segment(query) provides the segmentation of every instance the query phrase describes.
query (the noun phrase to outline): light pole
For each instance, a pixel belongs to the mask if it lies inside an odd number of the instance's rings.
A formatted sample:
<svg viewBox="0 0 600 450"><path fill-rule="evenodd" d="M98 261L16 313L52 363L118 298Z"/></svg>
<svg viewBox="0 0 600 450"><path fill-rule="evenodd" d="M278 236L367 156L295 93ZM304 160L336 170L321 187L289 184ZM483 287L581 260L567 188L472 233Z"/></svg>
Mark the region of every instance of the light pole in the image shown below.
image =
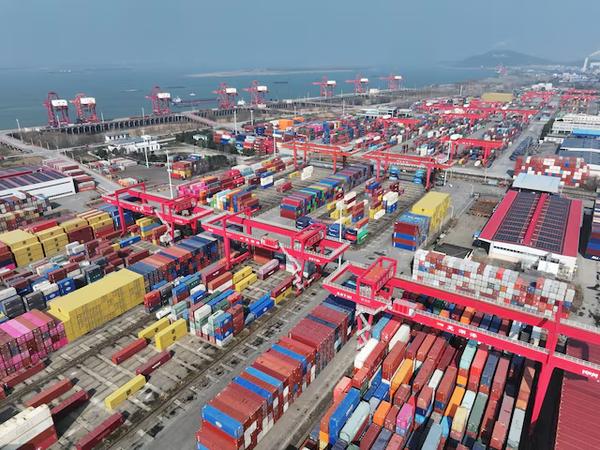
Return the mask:
<svg viewBox="0 0 600 450"><path fill-rule="evenodd" d="M22 135L20 123L18 118L17 117L16 122L18 127L19 139L22 140Z"/></svg>
<svg viewBox="0 0 600 450"><path fill-rule="evenodd" d="M234 133L237 134L237 107L234 106Z"/></svg>
<svg viewBox="0 0 600 450"><path fill-rule="evenodd" d="M250 109L251 124L253 128L254 126L254 120L253 113L253 109Z"/></svg>
<svg viewBox="0 0 600 450"><path fill-rule="evenodd" d="M144 107L141 107L142 117L143 121L145 118L145 112Z"/></svg>
<svg viewBox="0 0 600 450"><path fill-rule="evenodd" d="M168 150L165 150L166 157L167 171L169 180L170 198L171 199L173 199L173 195L172 174L172 170Z"/></svg>

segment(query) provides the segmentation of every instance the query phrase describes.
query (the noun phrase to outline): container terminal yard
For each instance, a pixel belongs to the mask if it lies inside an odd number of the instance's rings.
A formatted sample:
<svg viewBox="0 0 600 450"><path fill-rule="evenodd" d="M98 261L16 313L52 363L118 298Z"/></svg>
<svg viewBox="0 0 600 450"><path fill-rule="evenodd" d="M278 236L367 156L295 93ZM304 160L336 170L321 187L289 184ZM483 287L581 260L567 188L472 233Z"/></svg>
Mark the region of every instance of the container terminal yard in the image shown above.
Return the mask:
<svg viewBox="0 0 600 450"><path fill-rule="evenodd" d="M2 448L152 449L195 448L202 450L299 448L306 449L487 449L600 448L594 407L600 400L600 308L598 300L597 166L593 155L598 127L598 89L513 78L482 81L465 89L450 84L417 91L402 87L402 76L381 74L382 90L360 74L348 82L354 92L338 96L334 79L314 80L319 96L289 101L266 101L267 86L258 81L244 89L251 101L237 105L238 89L223 83L215 91L219 108L174 112L174 107L195 107L202 103L176 99L157 86L148 94L152 115L108 121L98 117L95 98L81 94L69 102L51 91L44 102L48 126L0 132L0 145L11 154L5 160L39 158L39 164L13 164L0 168L0 349L1 407L0 441ZM169 135L190 132L199 143L181 155ZM213 155L230 155L226 167L207 169L204 163Z"/></svg>

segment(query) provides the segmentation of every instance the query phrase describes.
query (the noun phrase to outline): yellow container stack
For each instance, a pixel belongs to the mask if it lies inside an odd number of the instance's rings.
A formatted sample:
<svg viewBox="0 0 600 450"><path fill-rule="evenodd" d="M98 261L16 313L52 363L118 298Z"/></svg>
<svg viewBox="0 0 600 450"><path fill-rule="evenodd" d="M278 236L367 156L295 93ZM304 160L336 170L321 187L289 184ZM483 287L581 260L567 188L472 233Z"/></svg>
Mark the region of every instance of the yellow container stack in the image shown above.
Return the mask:
<svg viewBox="0 0 600 450"><path fill-rule="evenodd" d="M130 380L122 386L117 389L112 393L108 395L105 399L105 405L107 409L112 410L136 393L144 387L146 383L146 378L142 375L137 375Z"/></svg>
<svg viewBox="0 0 600 450"><path fill-rule="evenodd" d="M44 252L47 257L53 256L63 250L68 243L68 237L64 230L61 226L55 226L36 233L36 235L42 245Z"/></svg>
<svg viewBox="0 0 600 450"><path fill-rule="evenodd" d="M255 273L251 273L251 274L234 284L234 288L237 292L241 292L252 284L256 282L258 278L256 274Z"/></svg>
<svg viewBox="0 0 600 450"><path fill-rule="evenodd" d="M438 231L447 215L450 207L450 195L446 193L434 192L430 192L413 205L411 212L415 214L426 216L430 218L429 233L434 233Z"/></svg>
<svg viewBox="0 0 600 450"><path fill-rule="evenodd" d="M42 247L36 235L20 230L12 231L0 234L0 241L7 245L11 250L14 256L15 262L17 266L24 266L41 259L44 258L44 253Z"/></svg>
<svg viewBox="0 0 600 450"><path fill-rule="evenodd" d="M232 277L232 282L234 285L238 283L252 274L252 268L248 266L247 266L242 269L234 273Z"/></svg>
<svg viewBox="0 0 600 450"><path fill-rule="evenodd" d="M155 346L158 351L162 351L166 349L175 342L183 337L187 334L187 323L185 319L179 319L167 327L160 331L155 335Z"/></svg>
<svg viewBox="0 0 600 450"><path fill-rule="evenodd" d="M88 225L87 221L81 218L76 218L61 223L61 227L65 230L64 231L68 233L87 227Z"/></svg>
<svg viewBox="0 0 600 450"><path fill-rule="evenodd" d="M170 322L168 318L164 317L145 328L138 333L138 338L152 339L155 335L169 326Z"/></svg>
<svg viewBox="0 0 600 450"><path fill-rule="evenodd" d="M66 295L55 299L49 303L50 307L48 312L63 322L67 338L71 341L121 315L142 302L145 293L143 276L125 269L111 273L103 278Z"/></svg>
<svg viewBox="0 0 600 450"><path fill-rule="evenodd" d="M274 298L274 303L277 304L278 304L287 298L292 294L292 287L289 287L278 295L278 296Z"/></svg>
<svg viewBox="0 0 600 450"><path fill-rule="evenodd" d="M113 221L108 213L98 210L92 210L82 213L78 214L78 217L85 220L92 228L95 234L99 230L103 229L109 225L113 227Z"/></svg>

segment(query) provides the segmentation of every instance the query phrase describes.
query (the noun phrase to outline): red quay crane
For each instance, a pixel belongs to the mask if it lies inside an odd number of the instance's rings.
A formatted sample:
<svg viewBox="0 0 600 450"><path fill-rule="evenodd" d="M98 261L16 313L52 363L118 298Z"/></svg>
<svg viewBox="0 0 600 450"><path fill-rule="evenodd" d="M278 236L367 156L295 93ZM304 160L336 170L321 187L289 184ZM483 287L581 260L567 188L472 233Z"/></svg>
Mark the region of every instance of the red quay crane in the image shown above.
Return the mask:
<svg viewBox="0 0 600 450"><path fill-rule="evenodd" d="M312 85L316 85L320 87L320 97L328 98L333 97L335 88L337 84L335 80L328 80L327 76L323 76L322 81L312 82Z"/></svg>
<svg viewBox="0 0 600 450"><path fill-rule="evenodd" d="M541 364L541 370L538 380L531 420L534 425L539 417L543 400L547 391L554 369L560 369L600 382L600 365L587 361L562 354L556 351L559 336L563 335L571 339L600 345L600 332L596 329L565 319L564 313L556 313L550 316L515 306L474 297L410 279L396 274L397 262L391 258L380 257L376 262L369 266L347 261L323 281L323 287L334 295L356 303L357 334L360 342L364 343L369 338L371 325L375 315L385 312L426 326L440 331L488 345L500 350L517 354ZM505 335L488 331L425 311L423 304L408 299L403 292L423 295L464 307L471 307L483 313L493 315L503 319L517 321L523 324L544 328L548 334L545 347L538 346L512 339ZM356 289L351 289L341 284L352 277L356 278ZM391 297L395 291L403 291L402 297L396 298Z"/></svg>
<svg viewBox="0 0 600 450"><path fill-rule="evenodd" d="M390 74L389 76L381 77L380 76L380 80L386 80L388 84L388 90L393 91L399 90L401 81L403 80L403 76L399 75Z"/></svg>
<svg viewBox="0 0 600 450"><path fill-rule="evenodd" d="M151 101L152 105L152 111L154 115L165 115L170 114L171 98L171 93L162 91L159 86L154 86L150 94L145 97Z"/></svg>
<svg viewBox="0 0 600 450"><path fill-rule="evenodd" d="M356 94L360 94L365 93L369 82L369 78L363 77L359 74L357 74L356 78L351 80L346 80L345 82L349 84L353 84L354 86L354 93Z"/></svg>
<svg viewBox="0 0 600 450"><path fill-rule="evenodd" d="M93 97L89 97L82 93L78 93L74 99L69 102L74 105L76 109L77 119L77 123L98 123L98 118L96 112L96 99Z"/></svg>
<svg viewBox="0 0 600 450"><path fill-rule="evenodd" d="M224 82L219 84L219 88L212 92L218 95L218 99L217 100L219 109L233 109L236 104L235 100L238 95L237 88L234 87L230 87Z"/></svg>
<svg viewBox="0 0 600 450"><path fill-rule="evenodd" d="M266 103L265 96L268 92L268 87L265 85L260 85L258 81L253 80L250 87L244 88L244 92L245 91L250 93L250 102L251 106L255 107L264 106Z"/></svg>
<svg viewBox="0 0 600 450"><path fill-rule="evenodd" d="M68 111L68 104L67 100L62 99L54 92L48 92L47 98L44 102L44 106L46 107L48 119L48 125L51 127L59 127L63 125L68 125L70 122Z"/></svg>

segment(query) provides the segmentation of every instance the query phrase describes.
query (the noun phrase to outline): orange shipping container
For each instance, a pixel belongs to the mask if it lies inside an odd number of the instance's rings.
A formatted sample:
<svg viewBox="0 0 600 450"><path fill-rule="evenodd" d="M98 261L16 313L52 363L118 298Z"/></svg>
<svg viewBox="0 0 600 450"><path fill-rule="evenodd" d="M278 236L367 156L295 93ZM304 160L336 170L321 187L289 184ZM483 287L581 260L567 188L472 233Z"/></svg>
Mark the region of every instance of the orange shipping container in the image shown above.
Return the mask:
<svg viewBox="0 0 600 450"><path fill-rule="evenodd" d="M455 412L460 405L462 401L465 391L464 387L457 386L454 390L450 400L446 409L444 415L450 417L450 418L454 417Z"/></svg>
<svg viewBox="0 0 600 450"><path fill-rule="evenodd" d="M377 408L373 416L373 423L374 423L382 427L384 426L385 417L386 417L392 405L388 402L386 401L382 401Z"/></svg>
<svg viewBox="0 0 600 450"><path fill-rule="evenodd" d="M342 399L343 399L345 395L349 390L351 386L351 381L352 381L349 377L344 376L340 380L336 385L333 391L333 400L335 404Z"/></svg>
<svg viewBox="0 0 600 450"><path fill-rule="evenodd" d="M392 398L396 390L403 384L407 384L412 376L414 364L412 359L405 359L401 364L393 378L390 387L390 398Z"/></svg>

